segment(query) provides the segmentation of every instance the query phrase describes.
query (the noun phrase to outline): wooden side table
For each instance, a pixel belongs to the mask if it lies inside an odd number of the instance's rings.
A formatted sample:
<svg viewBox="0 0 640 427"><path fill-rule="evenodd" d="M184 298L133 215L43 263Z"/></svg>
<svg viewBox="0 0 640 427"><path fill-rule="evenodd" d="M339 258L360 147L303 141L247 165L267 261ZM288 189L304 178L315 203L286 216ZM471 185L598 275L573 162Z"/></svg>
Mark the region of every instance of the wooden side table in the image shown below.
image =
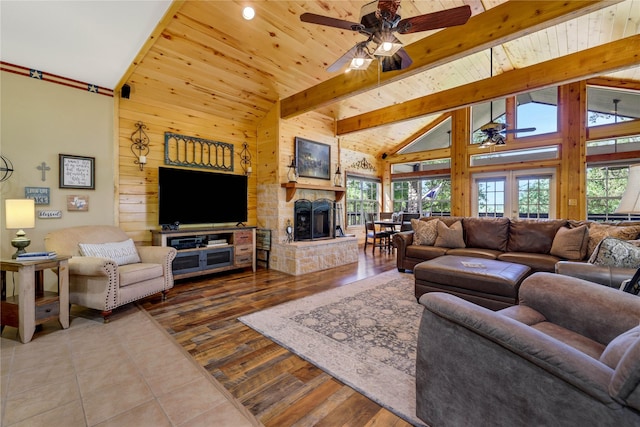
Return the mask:
<svg viewBox="0 0 640 427"><path fill-rule="evenodd" d="M36 325L57 318L64 329L69 328L69 285L68 256L60 256L54 259L30 261L0 260L2 292L1 299L1 324L3 328L5 325L17 327L21 341L25 344L32 339ZM43 290L43 275L45 269L57 269L58 283L58 293ZM6 272L17 273L19 289L17 296L6 297Z"/></svg>

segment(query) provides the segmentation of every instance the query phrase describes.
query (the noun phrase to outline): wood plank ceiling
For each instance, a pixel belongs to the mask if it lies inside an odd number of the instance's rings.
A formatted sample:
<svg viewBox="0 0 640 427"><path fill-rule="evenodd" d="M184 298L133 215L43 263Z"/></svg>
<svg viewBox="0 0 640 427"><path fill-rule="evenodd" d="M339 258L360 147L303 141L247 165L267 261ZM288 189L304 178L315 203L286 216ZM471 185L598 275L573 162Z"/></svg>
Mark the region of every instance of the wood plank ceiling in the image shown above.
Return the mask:
<svg viewBox="0 0 640 427"><path fill-rule="evenodd" d="M360 9L367 1L252 1L257 16L249 22L241 17L245 1L190 1L174 4L173 15L135 68L135 79L128 82L134 86L144 86L145 93L154 93L158 103L172 102L172 108L200 111L237 122L239 126L255 127L277 101L291 97L333 78L341 73L327 73L326 68L364 37L354 32L299 22L299 17L304 11L351 21L359 22ZM337 120L341 120L459 86L497 75L640 34L640 0L577 3L597 3L585 9L590 13L576 11L544 28L533 26L526 34L514 39L491 42L492 29L473 27L475 17L497 7L507 11L495 23L495 31L509 26L518 11L518 1L484 0L403 1L401 15L409 17L468 4L472 10L472 18L464 27L464 33L487 38L476 52L432 68L404 75L392 83L377 85L353 96L319 106L316 110ZM341 146L376 155L392 151L439 116L431 115L347 135L341 138ZM605 77L640 82L640 63ZM434 31L397 36L407 46L434 35ZM493 70L490 70L489 47L493 47ZM348 78L363 79L363 75L351 71ZM122 83L134 72L133 67ZM537 2L543 8L546 2Z"/></svg>

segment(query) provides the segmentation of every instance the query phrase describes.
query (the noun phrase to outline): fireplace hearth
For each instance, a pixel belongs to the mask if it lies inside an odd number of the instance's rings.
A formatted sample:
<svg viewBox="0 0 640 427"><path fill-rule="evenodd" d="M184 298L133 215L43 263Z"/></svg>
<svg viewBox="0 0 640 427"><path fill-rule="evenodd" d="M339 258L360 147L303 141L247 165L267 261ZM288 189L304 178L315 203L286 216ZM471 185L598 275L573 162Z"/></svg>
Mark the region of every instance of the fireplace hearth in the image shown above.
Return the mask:
<svg viewBox="0 0 640 427"><path fill-rule="evenodd" d="M335 218L334 201L327 199L320 199L313 201L305 199L299 199L294 202L294 241L305 241L327 239L333 239L335 236Z"/></svg>

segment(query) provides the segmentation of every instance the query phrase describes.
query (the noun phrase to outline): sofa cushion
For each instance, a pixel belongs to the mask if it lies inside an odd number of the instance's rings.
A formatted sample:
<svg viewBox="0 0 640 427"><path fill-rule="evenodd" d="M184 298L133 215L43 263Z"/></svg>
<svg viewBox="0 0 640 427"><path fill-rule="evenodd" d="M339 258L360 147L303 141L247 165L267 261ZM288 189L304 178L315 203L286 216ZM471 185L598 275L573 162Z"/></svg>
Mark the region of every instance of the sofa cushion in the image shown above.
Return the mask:
<svg viewBox="0 0 640 427"><path fill-rule="evenodd" d="M437 221L437 232L438 234L435 243L435 247L458 248L463 248L466 246L464 240L462 222L458 221L454 223L449 227L442 221Z"/></svg>
<svg viewBox="0 0 640 427"><path fill-rule="evenodd" d="M581 260L585 258L587 252L588 238L588 229L586 225L581 225L575 228L562 227L558 230L553 240L550 252L553 255L569 260Z"/></svg>
<svg viewBox="0 0 640 427"><path fill-rule="evenodd" d="M609 386L609 391L612 397L619 401L623 402L637 410L640 410L640 338L636 337L630 344L622 356L620 361L617 365Z"/></svg>
<svg viewBox="0 0 640 427"><path fill-rule="evenodd" d="M423 260L427 260L435 258L442 256L446 254L448 250L447 248L431 246L419 245L408 245L405 251L405 255L409 258L413 258Z"/></svg>
<svg viewBox="0 0 640 427"><path fill-rule="evenodd" d="M559 228L566 224L567 220L512 220L509 229L509 233L508 252L526 252L543 254L547 254L550 252L554 238Z"/></svg>
<svg viewBox="0 0 640 427"><path fill-rule="evenodd" d="M598 245L589 260L590 263L611 267L631 268L635 269L640 267L640 248L621 239L610 237L605 237Z"/></svg>
<svg viewBox="0 0 640 427"><path fill-rule="evenodd" d="M549 254L541 254L521 252L508 252L499 255L497 259L501 261L516 263L526 265L532 269L531 273L538 272L555 272L555 265L560 260L559 258Z"/></svg>
<svg viewBox="0 0 640 427"><path fill-rule="evenodd" d="M124 265L134 263L140 263L141 261L132 238L127 240L120 242L96 243L78 243L82 255L85 256L99 257L112 259L119 265Z"/></svg>
<svg viewBox="0 0 640 427"><path fill-rule="evenodd" d="M485 248L505 252L507 249L509 234L509 218L481 218L469 217L462 220L464 230L466 247Z"/></svg>
<svg viewBox="0 0 640 427"><path fill-rule="evenodd" d="M637 326L613 339L606 347L599 360L611 368L615 369L625 353L634 343L640 339L640 326Z"/></svg>
<svg viewBox="0 0 640 427"><path fill-rule="evenodd" d="M619 226L607 224L590 223L589 228L589 232L588 255L591 255L600 241L606 237L613 237L625 240L633 240L639 238L640 230L640 226L636 225L628 226Z"/></svg>
<svg viewBox="0 0 640 427"><path fill-rule="evenodd" d="M163 269L161 264L141 263L132 264L124 265L118 269L119 275L119 281L120 287L125 287L132 284L137 284L141 282L163 276Z"/></svg>
<svg viewBox="0 0 640 427"><path fill-rule="evenodd" d="M413 241L413 245L423 245L434 246L437 236L437 227L438 221L421 221L417 219L411 219L411 224L414 232Z"/></svg>

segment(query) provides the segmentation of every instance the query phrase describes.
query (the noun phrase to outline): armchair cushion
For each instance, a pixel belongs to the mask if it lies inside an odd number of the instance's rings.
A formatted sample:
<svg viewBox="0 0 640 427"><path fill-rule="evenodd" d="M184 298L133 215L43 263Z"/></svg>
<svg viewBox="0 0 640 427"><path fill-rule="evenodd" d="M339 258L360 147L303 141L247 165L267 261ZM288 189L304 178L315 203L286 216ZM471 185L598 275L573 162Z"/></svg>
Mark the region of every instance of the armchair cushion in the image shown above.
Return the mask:
<svg viewBox="0 0 640 427"><path fill-rule="evenodd" d="M100 257L112 259L120 266L135 263L140 263L141 261L132 238L121 242L95 243L78 243L82 256Z"/></svg>
<svg viewBox="0 0 640 427"><path fill-rule="evenodd" d="M613 339L607 346L599 360L614 370L629 348L640 339L640 326L637 326Z"/></svg>
<svg viewBox="0 0 640 427"><path fill-rule="evenodd" d="M120 279L119 282L120 287L124 287L133 284L139 283L148 280L163 276L163 268L161 264L135 263L137 264L131 264L120 266L118 270Z"/></svg>

